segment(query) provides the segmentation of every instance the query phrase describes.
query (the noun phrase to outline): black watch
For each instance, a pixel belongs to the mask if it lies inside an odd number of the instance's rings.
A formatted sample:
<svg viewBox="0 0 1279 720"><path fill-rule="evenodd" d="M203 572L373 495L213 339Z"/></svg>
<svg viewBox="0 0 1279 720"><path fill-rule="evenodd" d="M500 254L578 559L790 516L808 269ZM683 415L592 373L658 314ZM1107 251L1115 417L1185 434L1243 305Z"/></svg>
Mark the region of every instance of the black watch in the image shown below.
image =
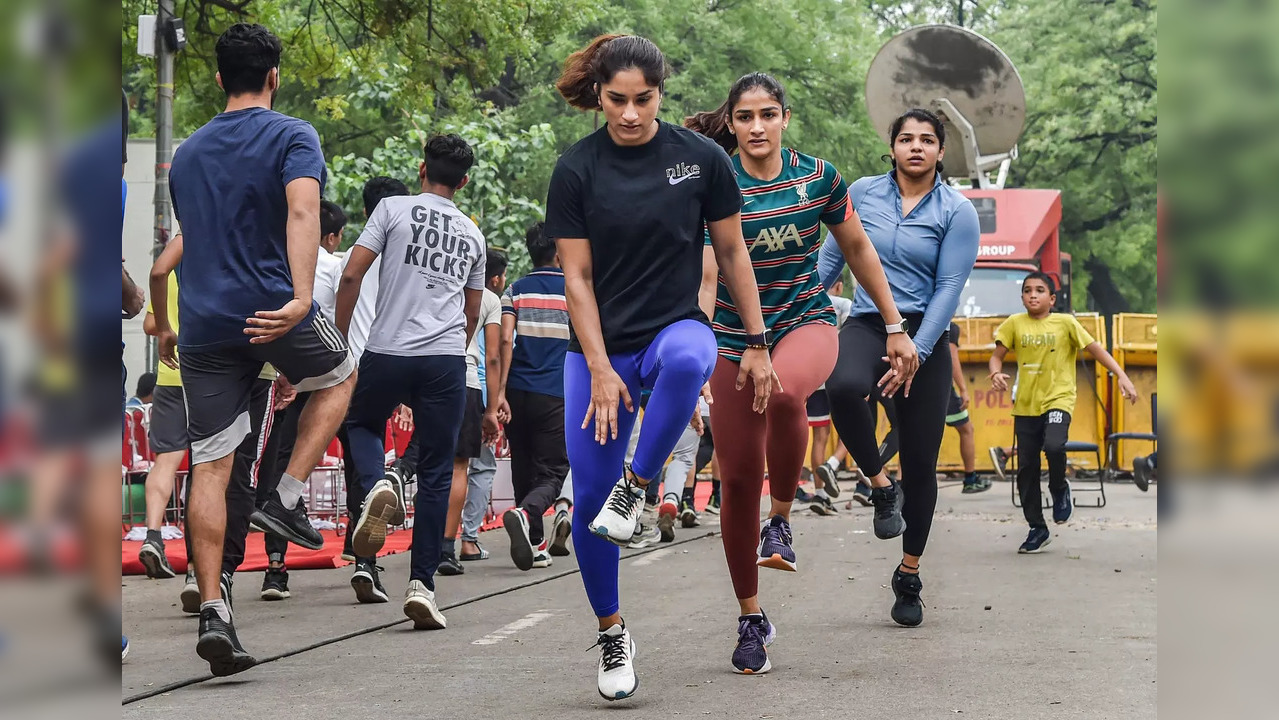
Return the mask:
<svg viewBox="0 0 1279 720"><path fill-rule="evenodd" d="M767 330L763 333L759 334L747 334L745 339L747 349L769 349L773 343L773 334Z"/></svg>

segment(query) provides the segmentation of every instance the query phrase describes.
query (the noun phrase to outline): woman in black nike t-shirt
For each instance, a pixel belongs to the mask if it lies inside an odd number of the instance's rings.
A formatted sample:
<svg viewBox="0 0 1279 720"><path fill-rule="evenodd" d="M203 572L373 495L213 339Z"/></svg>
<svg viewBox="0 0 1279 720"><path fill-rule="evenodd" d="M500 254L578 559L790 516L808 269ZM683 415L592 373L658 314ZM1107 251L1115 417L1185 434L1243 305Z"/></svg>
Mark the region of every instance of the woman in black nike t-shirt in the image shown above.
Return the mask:
<svg viewBox="0 0 1279 720"><path fill-rule="evenodd" d="M603 35L569 58L556 87L574 108L603 111L607 125L573 145L559 160L550 183L545 233L556 240L573 330L564 369L566 441L574 483L574 540L585 589L599 621L599 694L610 700L632 696L638 684L632 664L634 645L618 611L618 546L629 543L643 509L645 486L654 479L696 410L698 395L716 363L716 340L698 303L703 232L708 227L721 273L749 334L736 385L754 384L754 410L762 413L775 386L756 283L741 232L741 197L728 156L711 139L656 119L669 69L661 51L649 40L633 36ZM634 458L628 467L622 466L639 396L644 389L652 390Z"/></svg>

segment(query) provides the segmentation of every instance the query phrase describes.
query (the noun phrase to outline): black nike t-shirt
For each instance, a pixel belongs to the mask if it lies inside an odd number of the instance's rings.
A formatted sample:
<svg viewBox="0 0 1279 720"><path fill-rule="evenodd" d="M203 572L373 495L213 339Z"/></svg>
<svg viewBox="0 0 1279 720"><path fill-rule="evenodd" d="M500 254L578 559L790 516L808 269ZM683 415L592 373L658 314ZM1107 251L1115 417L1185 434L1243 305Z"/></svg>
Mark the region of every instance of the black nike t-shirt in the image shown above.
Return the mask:
<svg viewBox="0 0 1279 720"><path fill-rule="evenodd" d="M550 238L588 238L592 255L593 282L606 351L610 354L633 352L646 347L662 329L680 320L695 319L709 323L696 302L701 280L704 223L721 220L741 211L741 196L729 158L718 145L696 132L660 121L657 133L648 143L638 146L617 146L604 127L579 141L561 156L552 175L548 194L545 233ZM571 332L569 351L582 352L575 332Z"/></svg>

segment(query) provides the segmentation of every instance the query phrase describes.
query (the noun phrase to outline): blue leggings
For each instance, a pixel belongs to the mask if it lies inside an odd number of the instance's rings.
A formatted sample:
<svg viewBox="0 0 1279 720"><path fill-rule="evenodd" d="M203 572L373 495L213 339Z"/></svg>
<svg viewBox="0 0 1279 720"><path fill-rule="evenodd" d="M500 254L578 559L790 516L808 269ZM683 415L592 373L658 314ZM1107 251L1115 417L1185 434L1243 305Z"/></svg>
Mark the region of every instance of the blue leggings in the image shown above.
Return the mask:
<svg viewBox="0 0 1279 720"><path fill-rule="evenodd" d="M618 571L619 547L589 532L588 525L600 510L622 473L628 440L637 415L619 407L618 435L601 446L595 439L594 421L585 429L580 428L591 400L591 377L583 354L568 352L564 365L566 443L573 480L575 510L572 531L579 566L588 598L597 617L607 617L619 611ZM610 363L625 384L637 410L641 389L652 389L631 468L636 476L658 482L657 476L692 417L700 391L713 369L718 351L713 333L704 323L685 319L663 329L647 348L633 353L610 355Z"/></svg>

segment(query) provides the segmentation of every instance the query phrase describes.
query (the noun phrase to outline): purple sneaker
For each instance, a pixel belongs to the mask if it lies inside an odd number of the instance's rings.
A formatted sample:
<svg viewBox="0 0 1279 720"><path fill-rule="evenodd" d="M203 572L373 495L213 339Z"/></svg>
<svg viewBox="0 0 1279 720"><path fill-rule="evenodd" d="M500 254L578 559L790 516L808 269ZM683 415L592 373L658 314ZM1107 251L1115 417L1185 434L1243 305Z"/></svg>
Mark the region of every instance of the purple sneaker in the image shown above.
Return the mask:
<svg viewBox="0 0 1279 720"><path fill-rule="evenodd" d="M775 628L763 613L756 615L744 615L739 617L739 640L732 657L732 662L735 672L742 674L761 674L769 671L771 666L766 649L774 640L777 634Z"/></svg>
<svg viewBox="0 0 1279 720"><path fill-rule="evenodd" d="M769 568L793 572L797 570L797 563L795 554L791 546L792 534L788 522L779 515L774 515L761 532L761 538L758 550L759 558L756 565Z"/></svg>

